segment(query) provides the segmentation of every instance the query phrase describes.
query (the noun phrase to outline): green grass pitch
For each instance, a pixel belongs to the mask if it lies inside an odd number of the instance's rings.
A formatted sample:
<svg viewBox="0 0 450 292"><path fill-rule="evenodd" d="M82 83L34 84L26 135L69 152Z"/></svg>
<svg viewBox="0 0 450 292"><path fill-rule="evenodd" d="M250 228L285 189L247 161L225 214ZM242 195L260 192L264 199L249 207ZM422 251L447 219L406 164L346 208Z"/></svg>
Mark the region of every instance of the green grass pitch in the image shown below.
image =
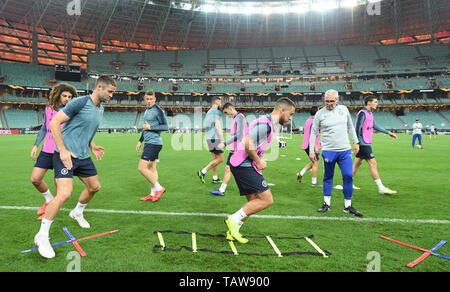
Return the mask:
<svg viewBox="0 0 450 292"><path fill-rule="evenodd" d="M397 142L385 135L375 135L373 147L382 181L388 187L399 192L394 196L379 195L365 162L353 182L362 189L353 192L353 205L365 215L362 220L343 212L344 202L342 191L333 190L331 211L321 215L316 211L323 203L322 189L310 187L310 171L305 175L301 184L296 181L296 174L309 160L300 148L301 137L295 134L293 140L287 140L287 148L279 150L276 160L269 162L264 174L267 181L274 184L271 188L274 198L274 205L258 214L264 216L250 218L240 231L245 235L270 235L281 252L303 251L316 252L305 240L280 240L276 236L299 237L314 234L313 240L322 249L333 253L327 258L308 255L294 255L285 257L220 254L183 250L176 252L153 250L160 242L154 231L167 230L214 234L224 234L226 230L224 223L225 214L232 214L244 204L246 198L240 197L233 177L224 197L210 196L209 191L219 187L212 184L212 173L207 174L206 184L201 183L195 173L208 163L211 157L207 150L179 150L181 141L195 149L194 134L181 137L163 133L164 145L158 166L159 182L168 189L158 203L142 202L138 199L148 194L150 186L137 170L140 155L135 149L139 134L98 133L95 138L96 144L105 147L105 155L102 161L95 161L102 188L85 210L85 218L91 223L91 230L81 229L67 214L76 204L83 185L78 179L74 179L74 192L53 223L50 233L51 243L68 240L61 227L67 226L73 235L79 238L117 229L118 233L79 242L88 255L79 262L81 271L233 272L366 271L376 261L380 271L449 271L449 260L431 256L412 269L405 266L423 253L382 239L381 234L428 250L443 239L449 240L450 220L449 154L450 136L439 136L436 140L423 136L423 150L411 149L411 135L400 135ZM34 189L29 180L34 163L29 156L35 135L0 136L1 165L0 216L2 241L0 271L66 271L70 261L68 254L76 249L70 244L55 247L56 257L50 260L40 257L37 251L21 255L20 251L34 248L33 238L39 229L36 210L43 202L43 197ZM252 238L246 245L235 243L238 252L259 253L276 253L265 238ZM219 237L212 238L197 236L198 249L231 250L227 242ZM166 246L174 249L192 245L191 235L165 233L164 238ZM53 170L44 177L54 194ZM436 252L450 256L450 242ZM334 184L343 183L337 166ZM318 181L322 180L324 168L320 165ZM219 177L224 174L224 163L219 168ZM35 207L13 209L8 206ZM380 258L372 258L373 251Z"/></svg>

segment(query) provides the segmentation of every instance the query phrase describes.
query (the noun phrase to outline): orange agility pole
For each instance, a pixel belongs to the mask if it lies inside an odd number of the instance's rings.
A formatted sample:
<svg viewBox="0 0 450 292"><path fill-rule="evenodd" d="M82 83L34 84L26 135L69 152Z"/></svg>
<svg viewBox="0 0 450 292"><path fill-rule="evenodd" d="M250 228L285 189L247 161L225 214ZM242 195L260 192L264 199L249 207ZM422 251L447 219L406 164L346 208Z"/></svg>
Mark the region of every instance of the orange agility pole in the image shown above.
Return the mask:
<svg viewBox="0 0 450 292"><path fill-rule="evenodd" d="M114 230L112 231L106 232L99 234L86 237L80 239L76 239L68 230L67 227L63 227L63 230L70 239L73 244L82 257L86 257L87 255L81 247L78 242L80 241L98 237L105 235L111 234L117 232L118 232L118 230Z"/></svg>

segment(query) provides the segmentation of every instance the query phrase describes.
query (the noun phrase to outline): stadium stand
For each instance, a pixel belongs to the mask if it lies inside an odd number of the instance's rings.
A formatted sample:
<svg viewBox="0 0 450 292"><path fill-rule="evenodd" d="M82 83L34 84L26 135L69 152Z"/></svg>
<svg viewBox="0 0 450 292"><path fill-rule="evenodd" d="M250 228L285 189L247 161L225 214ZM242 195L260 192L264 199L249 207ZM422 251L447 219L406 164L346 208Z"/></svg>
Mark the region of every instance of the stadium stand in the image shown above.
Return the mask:
<svg viewBox="0 0 450 292"><path fill-rule="evenodd" d="M395 129L399 130L401 129L405 129L405 128L404 124L400 122L400 121L393 113L387 112L375 112L374 114L374 118L377 124L378 125L386 129Z"/></svg>
<svg viewBox="0 0 450 292"><path fill-rule="evenodd" d="M102 122L99 128L103 129L114 128L133 128L135 125L137 113L135 112L108 112L104 111Z"/></svg>
<svg viewBox="0 0 450 292"><path fill-rule="evenodd" d="M52 67L27 64L1 62L0 64L2 73L6 76L7 83L12 84L24 86L45 87L49 86L49 81L54 76Z"/></svg>
<svg viewBox="0 0 450 292"><path fill-rule="evenodd" d="M177 107L179 112L188 107L203 107L203 115L207 111L210 99L207 94L235 94L234 104L251 112L256 109L271 107L277 95L289 95L302 110L293 117L294 128L302 127L308 115L308 106L322 106L321 94L331 88L341 92L341 103L356 111L363 106L363 96L371 92L376 94L382 107L450 104L450 95L445 89L450 88L450 79L446 73L449 66L447 45L387 46L325 46L212 49L170 51L116 52L89 54L87 71L81 82L68 82L85 94L92 88L95 81L94 76L103 73L114 74L117 79L117 94L107 104L101 129L142 127L142 115L137 114L146 106L141 97L144 91L151 89L158 93L158 101L161 106L170 108ZM0 102L13 104L28 103L44 104L48 101L42 92L22 94L24 87L49 88L54 80L54 68L47 66L0 62L1 73L5 76L1 85L4 89ZM409 114L416 116L417 109L399 118L390 112L376 112L377 121L384 127L395 129L405 129L402 120L407 124L411 124ZM445 124L448 129L448 111L440 115L418 109L424 113L419 115L426 123ZM25 128L37 125L38 121L20 123L14 113L4 111L10 128ZM170 123L176 128L184 123L178 111ZM201 127L190 112L185 116L193 127ZM128 108L128 113L112 112L114 107ZM428 63L421 63L415 58L431 56ZM209 71L204 68L204 64L212 64L216 67ZM437 82L435 89L430 87L430 78ZM350 66L338 66L338 62L349 62ZM224 117L224 128L228 127L228 118ZM23 87L14 91L8 85ZM377 64L377 60L386 60L384 65ZM177 65L177 70L172 69L171 65ZM388 87L388 80L392 86Z"/></svg>
<svg viewBox="0 0 450 292"><path fill-rule="evenodd" d="M400 116L401 120L402 120L407 124L410 129L417 118L418 118L422 124L424 128L428 126L430 126L434 123L436 125L446 124L446 122L440 115L435 112L405 112L405 116Z"/></svg>
<svg viewBox="0 0 450 292"><path fill-rule="evenodd" d="M30 110L19 110L7 109L9 110L4 110L8 125L10 129L23 128L30 128L38 125L38 117L36 111Z"/></svg>

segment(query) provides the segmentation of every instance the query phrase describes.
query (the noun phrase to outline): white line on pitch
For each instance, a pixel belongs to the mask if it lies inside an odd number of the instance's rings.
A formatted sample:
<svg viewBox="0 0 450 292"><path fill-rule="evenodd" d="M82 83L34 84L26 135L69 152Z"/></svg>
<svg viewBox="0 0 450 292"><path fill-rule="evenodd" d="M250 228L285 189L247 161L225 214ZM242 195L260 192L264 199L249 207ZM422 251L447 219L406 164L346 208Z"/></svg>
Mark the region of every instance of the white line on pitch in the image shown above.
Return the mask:
<svg viewBox="0 0 450 292"><path fill-rule="evenodd" d="M373 222L407 223L417 223L440 224L450 224L450 220L426 219L406 219L384 218L365 218L343 217L328 217L306 216L294 216L272 215L252 215L252 218L271 219L305 220L316 220L339 221ZM100 213L125 214L148 215L177 216L190 216L213 217L225 217L230 214L218 213L201 213L179 212L149 211L121 210L93 209L85 209L85 212ZM38 210L40 207L18 206L0 206L0 209L9 210ZM61 211L71 211L71 209L62 208Z"/></svg>

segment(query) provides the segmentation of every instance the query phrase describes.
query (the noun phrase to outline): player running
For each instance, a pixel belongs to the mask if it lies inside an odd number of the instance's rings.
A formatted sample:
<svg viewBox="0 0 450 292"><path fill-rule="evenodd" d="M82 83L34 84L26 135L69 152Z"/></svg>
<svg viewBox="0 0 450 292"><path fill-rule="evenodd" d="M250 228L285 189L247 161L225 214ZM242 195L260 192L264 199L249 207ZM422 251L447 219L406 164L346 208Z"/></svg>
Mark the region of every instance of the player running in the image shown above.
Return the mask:
<svg viewBox="0 0 450 292"><path fill-rule="evenodd" d="M158 181L157 162L159 157L159 153L163 147L163 143L159 133L169 130L168 123L164 112L156 103L156 97L154 91L149 91L145 93L144 98L147 108L144 114L144 123L142 135L136 147L137 152L140 152L141 144L144 140L145 142L144 150L138 166L138 171L151 183L151 191L149 195L139 200L146 201L150 200L154 202L158 201L166 190L165 188L160 185Z"/></svg>
<svg viewBox="0 0 450 292"><path fill-rule="evenodd" d="M213 159L201 170L197 171L197 174L203 184L205 182L204 178L207 172L211 169L213 170L213 183L216 184L222 183L217 174L218 165L223 162L224 150L218 147L224 140L223 133L221 124L222 114L220 110L222 103L222 98L217 96L212 98L212 106L210 110L206 113L204 124L206 125L207 129L206 139L209 151L211 152Z"/></svg>
<svg viewBox="0 0 450 292"><path fill-rule="evenodd" d="M323 186L317 183L317 177L319 165L319 153L320 147L319 132L316 137L316 142L314 151L316 155L316 160L307 164L300 172L296 174L298 182L301 183L303 175L309 170L312 169L312 186L317 187L321 187ZM302 144L302 148L306 153L309 159L309 145L311 130L312 125L314 121L314 117L318 109L316 106L313 106L310 111L310 116L305 123L304 128L304 135Z"/></svg>
<svg viewBox="0 0 450 292"><path fill-rule="evenodd" d="M69 217L77 221L81 228L90 228L90 224L84 219L83 212L87 205L101 188L95 166L90 156L89 148L97 160L101 160L104 154L103 147L95 145L93 139L102 119L104 110L102 103L109 101L116 89L116 82L110 76L100 76L95 83L95 88L91 95L84 96L71 100L53 119L49 125L56 145L53 161L57 196L48 204L39 232L35 236L34 241L38 248L40 255L46 258L52 258L56 255L49 241L49 233L51 225L63 204L69 199L73 190L73 176L77 176L85 184L85 188L80 195L76 208L69 212ZM61 131L61 124L65 125Z"/></svg>
<svg viewBox="0 0 450 292"><path fill-rule="evenodd" d="M230 158L234 153L237 149L237 147L243 147L241 142L248 130L248 127L246 117L242 113L238 113L235 108L231 103L226 103L223 107L223 112L228 116L233 118L231 128L230 135L230 139L218 145L218 147L223 149L226 146L230 145L230 151L225 168L225 171L222 183L219 189L209 192L214 195L223 196L226 190L229 181L231 177L230 162Z"/></svg>
<svg viewBox="0 0 450 292"><path fill-rule="evenodd" d="M31 176L31 182L34 186L44 197L45 201L42 207L37 211L37 215L39 215L38 220L42 220L43 215L49 202L53 199L53 196L47 185L43 180L43 179L48 169L53 169L53 156L55 145L50 128L50 122L57 113L60 110L73 98L77 97L77 91L72 85L61 83L52 88L49 95L49 101L44 111L44 122L38 134L30 155L31 155L32 160L36 160ZM36 161L37 150L42 141L44 141L42 149Z"/></svg>
<svg viewBox="0 0 450 292"><path fill-rule="evenodd" d="M247 202L237 211L225 219L225 223L228 229L227 235L227 239L235 239L241 243L247 243L248 239L244 238L239 232L240 228L248 217L269 207L273 204L273 197L268 185L262 174L262 170L266 169L267 163L261 158L268 148L273 137L275 129L278 125L284 125L290 121L295 111L295 105L289 98L283 97L276 101L275 107L271 114L265 115L254 121L250 124L248 133L244 138L243 143L243 147L237 149L230 159L230 168L240 192L240 196L246 196Z"/></svg>
<svg viewBox="0 0 450 292"><path fill-rule="evenodd" d="M387 134L394 139L397 140L397 136L393 133L377 125L374 120L373 111L378 107L378 101L376 96L370 95L365 98L365 107L358 112L356 119L356 132L359 142L360 147L355 159L353 166L353 178L354 178L359 168L362 164L364 160L368 162L371 175L378 187L380 194L396 194L397 192L389 189L382 184L377 168L377 163L371 148L373 132L374 129L379 132Z"/></svg>

